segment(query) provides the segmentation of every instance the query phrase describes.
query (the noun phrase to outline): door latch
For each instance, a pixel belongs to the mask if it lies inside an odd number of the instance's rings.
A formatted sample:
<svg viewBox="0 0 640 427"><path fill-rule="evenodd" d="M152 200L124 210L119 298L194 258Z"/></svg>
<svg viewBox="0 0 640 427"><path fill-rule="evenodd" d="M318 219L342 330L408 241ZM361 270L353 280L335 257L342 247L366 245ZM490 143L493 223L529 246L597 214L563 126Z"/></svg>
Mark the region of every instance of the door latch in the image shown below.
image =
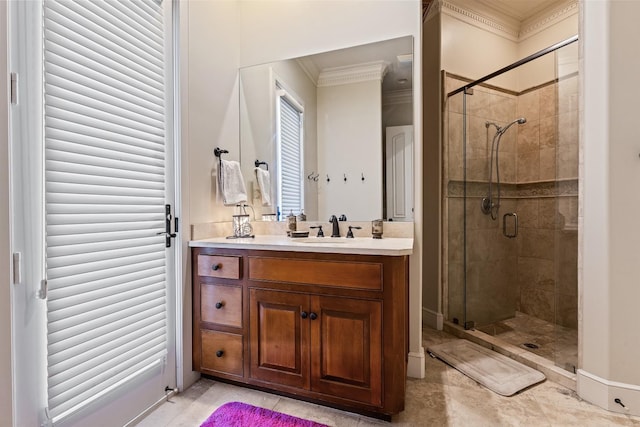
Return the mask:
<svg viewBox="0 0 640 427"><path fill-rule="evenodd" d="M165 245L167 248L171 247L171 239L177 236L179 220L177 217L173 218L171 212L171 205L166 203L165 208L165 231L163 232L156 233L156 235L165 235ZM176 220L175 221L174 232L171 231L172 225L172 219Z"/></svg>

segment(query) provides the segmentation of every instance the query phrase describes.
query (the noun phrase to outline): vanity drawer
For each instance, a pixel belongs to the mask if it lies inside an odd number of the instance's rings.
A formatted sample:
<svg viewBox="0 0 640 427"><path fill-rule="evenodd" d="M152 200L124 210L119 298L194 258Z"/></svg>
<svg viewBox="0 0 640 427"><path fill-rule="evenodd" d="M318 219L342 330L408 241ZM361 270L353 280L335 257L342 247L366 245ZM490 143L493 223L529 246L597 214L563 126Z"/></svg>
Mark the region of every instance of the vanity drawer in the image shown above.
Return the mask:
<svg viewBox="0 0 640 427"><path fill-rule="evenodd" d="M216 284L210 284L202 283L200 286L200 299L201 321L211 323L241 328L242 326L242 287Z"/></svg>
<svg viewBox="0 0 640 427"><path fill-rule="evenodd" d="M292 283L297 283L369 290L382 290L383 276L382 263L321 260L261 257L249 257L249 279L256 280Z"/></svg>
<svg viewBox="0 0 640 427"><path fill-rule="evenodd" d="M240 279L240 257L234 256L198 255L198 275L201 276L221 278L232 279Z"/></svg>
<svg viewBox="0 0 640 427"><path fill-rule="evenodd" d="M242 335L233 334L207 330L202 330L201 333L201 365L203 369L232 375L243 376L243 339Z"/></svg>

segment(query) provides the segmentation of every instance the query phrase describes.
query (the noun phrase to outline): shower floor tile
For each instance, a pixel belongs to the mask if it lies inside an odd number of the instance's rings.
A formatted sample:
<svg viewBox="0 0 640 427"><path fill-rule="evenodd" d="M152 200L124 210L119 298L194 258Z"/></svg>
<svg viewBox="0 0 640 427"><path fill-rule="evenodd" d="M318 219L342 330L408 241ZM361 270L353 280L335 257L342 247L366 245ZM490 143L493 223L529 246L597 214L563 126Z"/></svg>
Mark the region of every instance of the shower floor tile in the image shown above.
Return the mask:
<svg viewBox="0 0 640 427"><path fill-rule="evenodd" d="M577 330L557 325L520 312L516 312L516 317L475 328L480 331L498 338L509 344L522 348L554 362L558 366L570 372L574 372L578 362L578 343Z"/></svg>

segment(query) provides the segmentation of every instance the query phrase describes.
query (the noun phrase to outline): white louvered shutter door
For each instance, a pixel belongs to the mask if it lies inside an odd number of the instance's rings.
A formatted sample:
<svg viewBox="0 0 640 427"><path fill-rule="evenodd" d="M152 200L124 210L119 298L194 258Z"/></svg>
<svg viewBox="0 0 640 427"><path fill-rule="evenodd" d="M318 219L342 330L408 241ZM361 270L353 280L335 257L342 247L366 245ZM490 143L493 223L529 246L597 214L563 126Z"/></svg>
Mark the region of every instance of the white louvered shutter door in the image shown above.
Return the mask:
<svg viewBox="0 0 640 427"><path fill-rule="evenodd" d="M48 411L54 423L163 362L167 352L166 267L165 238L156 234L165 230L165 59L163 11L160 2L151 0L103 1L46 1L44 5L44 35L46 267L48 283L47 312Z"/></svg>
<svg viewBox="0 0 640 427"><path fill-rule="evenodd" d="M304 208L303 195L303 181L302 177L303 173L302 168L303 161L302 152L302 113L284 96L279 96L279 159L280 181L278 186L281 212L285 217L291 213L298 214Z"/></svg>

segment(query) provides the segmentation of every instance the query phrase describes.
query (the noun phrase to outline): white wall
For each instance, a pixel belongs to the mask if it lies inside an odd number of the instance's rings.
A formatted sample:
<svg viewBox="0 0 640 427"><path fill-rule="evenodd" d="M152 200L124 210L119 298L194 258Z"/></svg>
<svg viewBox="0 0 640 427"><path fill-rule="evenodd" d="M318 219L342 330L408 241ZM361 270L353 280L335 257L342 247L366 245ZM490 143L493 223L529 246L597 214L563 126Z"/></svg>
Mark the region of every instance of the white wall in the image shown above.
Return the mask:
<svg viewBox="0 0 640 427"><path fill-rule="evenodd" d="M638 338L637 317L640 295L637 268L640 263L640 229L636 226L640 202L636 189L640 186L639 152L640 130L637 125L637 101L640 91L637 85L637 77L640 73L640 58L632 54L640 37L640 30L635 19L640 15L640 3L621 1L581 2L583 9L583 89L581 127L581 140L583 145L582 230L582 270L581 280L582 302L582 320L580 341L582 361L578 376L578 394L587 400L614 411L640 415L640 342ZM617 397L623 402L626 410L614 402Z"/></svg>
<svg viewBox="0 0 640 427"><path fill-rule="evenodd" d="M360 1L342 0L325 1L321 0L285 1L243 0L240 4L241 10L240 63L241 67L284 59L303 56L409 35L419 36L420 32L420 3L412 0L364 0Z"/></svg>
<svg viewBox="0 0 640 427"><path fill-rule="evenodd" d="M324 221L332 215L339 216L344 213L348 219L357 220L382 218L383 170L382 131L381 80L371 80L364 82L322 87L318 88L318 166L321 176L318 185L318 206L319 218ZM326 175L330 177L330 181L326 182ZM360 179L363 174L366 180ZM343 181L346 174L347 181Z"/></svg>
<svg viewBox="0 0 640 427"><path fill-rule="evenodd" d="M526 57L547 47L569 38L578 34L579 19L577 13L575 13L547 28L521 41L518 45L517 53L518 59ZM546 55L534 61L519 68L517 74L517 85L516 90L520 91L545 83L559 76L555 72L557 64L555 55ZM563 48L560 52L570 49L577 49L577 45L575 42L573 45ZM569 71L565 69L560 76L568 75ZM575 64L573 71L577 71L577 64Z"/></svg>
<svg viewBox="0 0 640 427"><path fill-rule="evenodd" d="M216 200L216 159L213 154L214 147L220 147L229 151L225 158L229 160L239 160L240 153L239 136L238 64L239 60L238 28L239 20L238 2L234 1L181 1L181 9L187 20L181 29L181 45L186 54L181 62L181 71L183 75L182 96L182 135L188 161L188 168L183 177L189 184L189 202L190 223L199 223L215 221L229 221L233 212L233 208L223 208Z"/></svg>
<svg viewBox="0 0 640 427"><path fill-rule="evenodd" d="M469 24L449 15L444 9L441 15L441 69L460 76L472 79L478 79L512 63L518 59L518 44L494 33ZM505 88L516 88L516 73L509 73L492 80L491 83Z"/></svg>
<svg viewBox="0 0 640 427"><path fill-rule="evenodd" d="M0 202L0 255L0 344L0 383L4 384L0 389L0 426L11 426L13 422L13 410L12 406L13 394L13 385L11 356L12 350L11 327L11 276L12 270L10 262L11 257L10 218L9 146L8 141L9 132L8 125L8 108L9 102L7 88L7 83L2 83L0 87ZM8 15L7 10L8 2L0 0L0 81L8 83Z"/></svg>
<svg viewBox="0 0 640 427"><path fill-rule="evenodd" d="M181 192L181 207L180 211L182 227L181 238L183 259L182 264L182 353L178 359L183 361L182 372L178 372L178 386L185 389L199 377L192 371L192 308L190 254L187 242L191 239L189 228L194 223L229 220L233 213L231 208L224 208L216 201L214 148L218 146L230 151L227 159L239 159L238 57L239 47L237 42L238 6L237 1L179 1L180 32L179 36L180 56L179 72L180 86Z"/></svg>

